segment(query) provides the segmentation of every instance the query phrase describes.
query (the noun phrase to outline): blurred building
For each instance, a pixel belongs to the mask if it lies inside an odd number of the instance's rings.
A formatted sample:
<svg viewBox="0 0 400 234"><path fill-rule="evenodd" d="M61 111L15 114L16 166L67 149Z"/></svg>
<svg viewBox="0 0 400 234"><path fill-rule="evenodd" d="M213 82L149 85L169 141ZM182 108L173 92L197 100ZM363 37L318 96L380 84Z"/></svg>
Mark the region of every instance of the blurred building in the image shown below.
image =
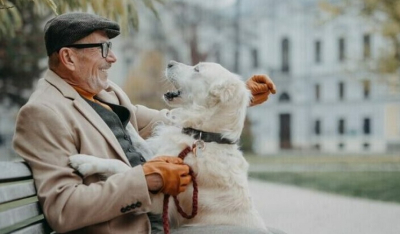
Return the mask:
<svg viewBox="0 0 400 234"><path fill-rule="evenodd" d="M252 39L252 48L245 48L242 54L243 68L251 73L256 71L267 72L272 77L278 88L278 93L261 107L251 108L249 115L253 123L252 128L254 136L254 150L259 154L273 154L297 150L314 151L328 153L377 153L400 152L400 93L390 83L390 78L373 72L381 53L390 48L388 42L382 37L374 24L363 17L351 13L332 18L318 7L317 1L309 0L298 1L292 0L283 1L264 1L256 7L247 4L248 9L253 9L243 14L242 27L253 29L257 37Z"/></svg>

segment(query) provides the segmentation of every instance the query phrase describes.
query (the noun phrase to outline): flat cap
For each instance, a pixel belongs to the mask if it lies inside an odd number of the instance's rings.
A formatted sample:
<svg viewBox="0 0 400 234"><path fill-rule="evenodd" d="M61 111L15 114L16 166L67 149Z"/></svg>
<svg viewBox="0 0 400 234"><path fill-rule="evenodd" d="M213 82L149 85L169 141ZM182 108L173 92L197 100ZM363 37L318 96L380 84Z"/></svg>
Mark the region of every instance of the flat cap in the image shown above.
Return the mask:
<svg viewBox="0 0 400 234"><path fill-rule="evenodd" d="M52 19L47 22L44 29L45 35L45 43L48 56L64 47L64 46L72 44L81 39L87 36L97 30L104 30L110 39L115 37L120 34L120 28L117 23L106 18L104 18L94 14L84 13L80 13L77 12L73 13L67 13L59 15Z"/></svg>

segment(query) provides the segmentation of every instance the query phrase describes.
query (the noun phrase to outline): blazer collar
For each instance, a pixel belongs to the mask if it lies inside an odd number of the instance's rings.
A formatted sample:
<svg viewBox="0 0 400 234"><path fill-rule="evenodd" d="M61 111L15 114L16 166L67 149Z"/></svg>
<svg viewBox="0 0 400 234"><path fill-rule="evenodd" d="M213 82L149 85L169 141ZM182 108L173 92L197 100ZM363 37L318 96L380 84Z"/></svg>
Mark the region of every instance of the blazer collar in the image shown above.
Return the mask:
<svg viewBox="0 0 400 234"><path fill-rule="evenodd" d="M66 98L73 100L73 104L76 109L100 132L107 141L114 149L122 160L129 165L130 165L128 160L122 148L113 133L103 120L89 104L80 96L76 90L55 73L51 70L47 70L45 74L44 79L60 91L61 94ZM114 98L106 91L102 91L100 96L102 97L101 99L107 102L112 103L118 104L118 100L116 97Z"/></svg>
<svg viewBox="0 0 400 234"><path fill-rule="evenodd" d="M74 100L79 97L80 97L76 90L66 82L59 76L54 72L52 70L48 69L45 74L44 77L44 79L60 91L61 94L66 98L68 98Z"/></svg>
<svg viewBox="0 0 400 234"><path fill-rule="evenodd" d="M60 91L61 94L66 98L72 99L73 100L81 98L78 92L70 85L54 72L51 70L47 70L45 74L44 79L51 84ZM119 101L117 96L110 86L107 90L102 90L99 94L95 95L95 97L108 103L117 104L118 106L119 102Z"/></svg>

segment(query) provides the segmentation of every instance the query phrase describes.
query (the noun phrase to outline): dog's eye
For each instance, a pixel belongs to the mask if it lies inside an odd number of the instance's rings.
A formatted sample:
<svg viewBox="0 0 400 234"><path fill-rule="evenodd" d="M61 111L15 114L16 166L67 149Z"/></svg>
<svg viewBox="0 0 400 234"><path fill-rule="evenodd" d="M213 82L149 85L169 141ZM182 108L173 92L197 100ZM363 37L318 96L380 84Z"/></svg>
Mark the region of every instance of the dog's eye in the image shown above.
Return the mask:
<svg viewBox="0 0 400 234"><path fill-rule="evenodd" d="M194 69L196 72L199 72L199 66L195 66Z"/></svg>

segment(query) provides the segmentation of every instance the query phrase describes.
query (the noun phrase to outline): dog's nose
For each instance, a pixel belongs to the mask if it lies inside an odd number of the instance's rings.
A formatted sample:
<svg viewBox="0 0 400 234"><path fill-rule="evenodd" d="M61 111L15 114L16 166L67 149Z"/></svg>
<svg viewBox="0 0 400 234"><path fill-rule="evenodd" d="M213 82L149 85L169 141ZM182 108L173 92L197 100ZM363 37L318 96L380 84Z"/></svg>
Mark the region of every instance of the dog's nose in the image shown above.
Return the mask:
<svg viewBox="0 0 400 234"><path fill-rule="evenodd" d="M167 67L170 68L177 64L177 62L173 60L169 61L169 62Z"/></svg>

